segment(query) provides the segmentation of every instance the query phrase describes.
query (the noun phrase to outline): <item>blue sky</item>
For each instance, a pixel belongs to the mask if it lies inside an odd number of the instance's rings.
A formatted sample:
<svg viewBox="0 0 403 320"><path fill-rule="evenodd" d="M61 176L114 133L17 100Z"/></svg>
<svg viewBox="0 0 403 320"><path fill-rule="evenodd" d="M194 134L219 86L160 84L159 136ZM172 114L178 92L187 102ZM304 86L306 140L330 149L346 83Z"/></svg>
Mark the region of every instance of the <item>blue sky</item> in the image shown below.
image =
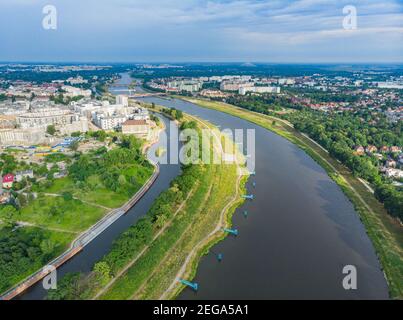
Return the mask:
<svg viewBox="0 0 403 320"><path fill-rule="evenodd" d="M0 61L61 61L128 62L178 61L257 62L403 62L403 0L389 0L296 0L233 0L45 0L0 0ZM43 30L42 25L42 9L47 3L57 7L58 19L58 30ZM345 30L342 23L344 18L343 9L344 5L355 5L358 15L358 26L356 30Z"/></svg>

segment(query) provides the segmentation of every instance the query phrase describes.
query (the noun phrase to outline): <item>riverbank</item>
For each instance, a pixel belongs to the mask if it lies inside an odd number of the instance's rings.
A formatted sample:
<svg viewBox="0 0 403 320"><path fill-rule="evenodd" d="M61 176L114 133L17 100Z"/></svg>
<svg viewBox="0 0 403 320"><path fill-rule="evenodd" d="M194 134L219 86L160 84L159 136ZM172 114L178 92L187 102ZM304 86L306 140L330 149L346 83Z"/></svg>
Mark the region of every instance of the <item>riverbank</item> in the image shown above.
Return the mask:
<svg viewBox="0 0 403 320"><path fill-rule="evenodd" d="M194 103L202 107L219 111L244 119L276 133L277 134L284 137L302 149L324 168L332 179L338 184L354 205L359 215L376 250L379 259L383 267L389 286L390 294L392 298L403 298L403 256L402 250L403 234L401 231L401 226L387 214L381 203L378 202L367 188L342 165L334 159L324 150L313 141L300 133L293 128L291 124L281 119L257 113L251 112L241 108L222 103L183 97L177 97L177 98Z"/></svg>
<svg viewBox="0 0 403 320"><path fill-rule="evenodd" d="M146 299L173 298L184 288L178 281L178 275L191 279L193 271L198 263L198 258L219 238L223 238L224 234L221 228L229 226L229 214L233 211L234 207L242 202L240 195L245 179L240 179L238 173L238 164L233 163L224 165L200 164L196 165L197 179L187 191L185 200L175 204L175 210L169 218L163 225L161 230L156 229L157 234L147 246L124 268L124 272L119 272L113 280L112 285L107 285L107 289L95 296L101 299ZM184 122L196 121L204 127L211 125L189 116L185 115ZM211 148L222 148L221 141L225 137L215 137L220 142ZM182 178L186 181L190 178ZM243 159L239 159L240 164Z"/></svg>

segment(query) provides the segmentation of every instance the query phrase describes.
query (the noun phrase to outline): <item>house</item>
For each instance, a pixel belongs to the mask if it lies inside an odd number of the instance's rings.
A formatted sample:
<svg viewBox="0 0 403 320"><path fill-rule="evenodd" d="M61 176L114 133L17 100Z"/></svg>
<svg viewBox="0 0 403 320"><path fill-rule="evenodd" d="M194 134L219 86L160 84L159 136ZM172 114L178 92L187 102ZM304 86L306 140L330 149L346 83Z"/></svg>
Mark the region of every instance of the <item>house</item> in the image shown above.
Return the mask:
<svg viewBox="0 0 403 320"><path fill-rule="evenodd" d="M369 145L368 147L367 145L366 152L370 154L377 152L377 148L375 146L371 145Z"/></svg>
<svg viewBox="0 0 403 320"><path fill-rule="evenodd" d="M15 180L16 182L20 182L25 178L29 178L33 179L34 177L34 175L33 170L28 170L24 171L20 171L16 173Z"/></svg>
<svg viewBox="0 0 403 320"><path fill-rule="evenodd" d="M358 146L353 150L355 150L354 154L357 155L363 155L365 154L365 150L362 146Z"/></svg>
<svg viewBox="0 0 403 320"><path fill-rule="evenodd" d="M397 146L392 146L390 149L391 152L394 153L399 153L401 152L401 148Z"/></svg>
<svg viewBox="0 0 403 320"><path fill-rule="evenodd" d="M381 152L384 153L388 153L389 151L389 147L387 146L382 146L380 149Z"/></svg>
<svg viewBox="0 0 403 320"><path fill-rule="evenodd" d="M128 120L122 124L122 133L125 134L134 135L138 137L139 138L148 139L150 132L150 125L147 120Z"/></svg>
<svg viewBox="0 0 403 320"><path fill-rule="evenodd" d="M68 174L68 172L66 171L62 171L54 173L53 177L55 178L53 179L58 179L66 177Z"/></svg>
<svg viewBox="0 0 403 320"><path fill-rule="evenodd" d="M396 161L395 161L392 159L388 159L386 162L386 167L391 168L395 168L397 164Z"/></svg>
<svg viewBox="0 0 403 320"><path fill-rule="evenodd" d="M11 189L13 185L14 179L14 175L10 174L5 174L7 175L3 176L3 180L2 182L3 188L7 189Z"/></svg>
<svg viewBox="0 0 403 320"><path fill-rule="evenodd" d="M8 192L4 192L0 191L0 204L6 204L10 202L11 198L11 194Z"/></svg>
<svg viewBox="0 0 403 320"><path fill-rule="evenodd" d="M390 178L396 178L400 179L403 178L403 170L395 169L392 168L388 168L386 171L386 176Z"/></svg>

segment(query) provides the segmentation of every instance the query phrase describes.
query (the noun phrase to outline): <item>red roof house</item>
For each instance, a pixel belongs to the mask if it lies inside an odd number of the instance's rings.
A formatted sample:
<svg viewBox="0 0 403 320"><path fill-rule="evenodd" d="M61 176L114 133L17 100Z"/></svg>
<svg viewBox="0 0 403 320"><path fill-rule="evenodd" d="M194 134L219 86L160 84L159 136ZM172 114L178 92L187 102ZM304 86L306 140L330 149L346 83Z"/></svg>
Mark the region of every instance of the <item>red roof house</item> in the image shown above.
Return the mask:
<svg viewBox="0 0 403 320"><path fill-rule="evenodd" d="M10 174L6 174L3 178L2 185L3 183L3 188L10 189L13 185L14 179L14 175Z"/></svg>

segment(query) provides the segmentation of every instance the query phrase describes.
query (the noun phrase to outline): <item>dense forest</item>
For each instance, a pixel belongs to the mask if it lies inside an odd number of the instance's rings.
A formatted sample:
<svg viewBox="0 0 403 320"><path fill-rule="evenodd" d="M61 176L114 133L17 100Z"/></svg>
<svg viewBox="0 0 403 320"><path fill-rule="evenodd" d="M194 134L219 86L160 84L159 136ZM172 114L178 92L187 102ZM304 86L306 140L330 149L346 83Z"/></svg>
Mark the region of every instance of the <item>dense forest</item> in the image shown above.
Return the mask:
<svg viewBox="0 0 403 320"><path fill-rule="evenodd" d="M23 276L35 271L35 268L39 268L44 264L56 253L58 248L56 244L48 238L46 232L40 229L24 228L13 229L12 227L6 227L0 230L0 292L4 291L11 286Z"/></svg>
<svg viewBox="0 0 403 320"><path fill-rule="evenodd" d="M226 99L227 103L235 105L251 111L267 114L271 111L281 110L282 108L301 109L301 107L291 101L291 98L274 94L264 94L260 95L248 94L244 96L237 95L233 95Z"/></svg>

